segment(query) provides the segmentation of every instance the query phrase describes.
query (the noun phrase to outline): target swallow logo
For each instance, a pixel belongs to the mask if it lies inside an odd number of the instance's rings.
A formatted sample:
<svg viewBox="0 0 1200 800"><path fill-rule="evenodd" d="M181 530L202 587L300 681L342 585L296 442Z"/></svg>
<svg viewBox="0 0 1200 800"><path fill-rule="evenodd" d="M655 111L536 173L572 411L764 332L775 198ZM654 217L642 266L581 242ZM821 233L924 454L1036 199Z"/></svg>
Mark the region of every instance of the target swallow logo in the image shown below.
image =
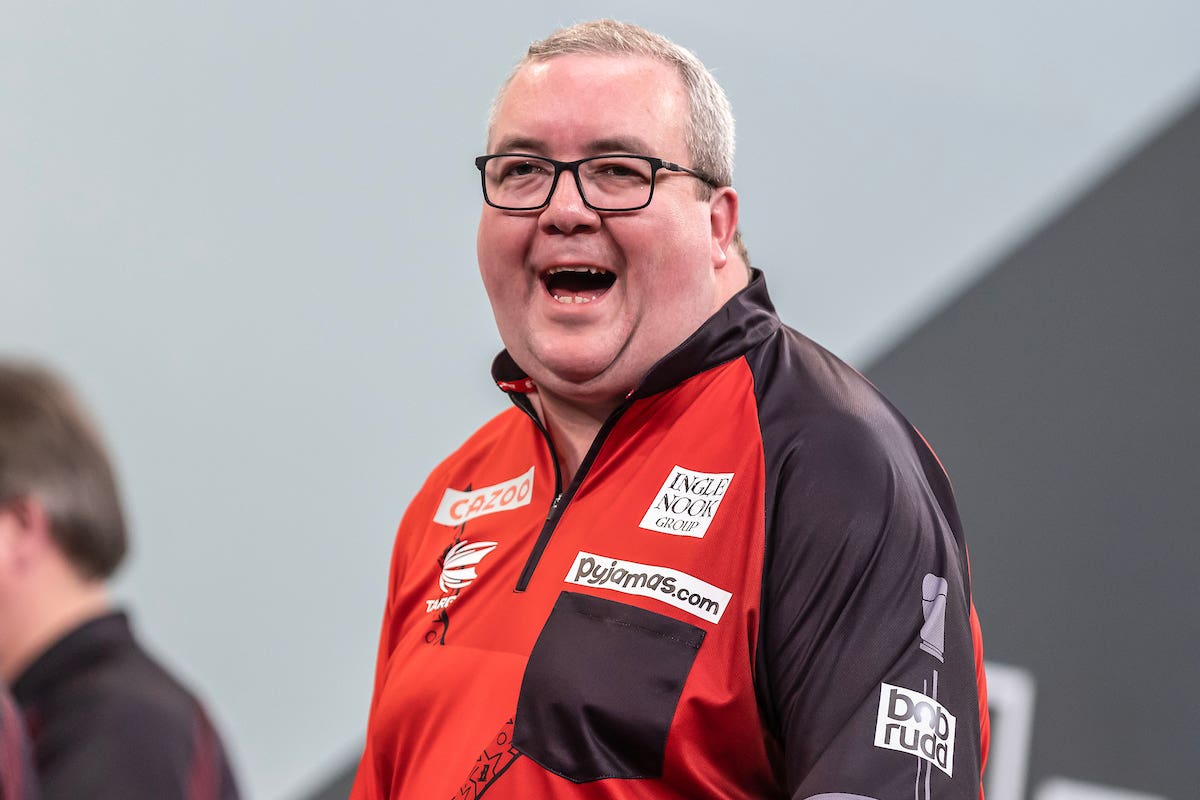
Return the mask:
<svg viewBox="0 0 1200 800"><path fill-rule="evenodd" d="M445 554L439 585L443 592L457 591L468 585L477 578L476 565L499 544L495 542L481 542L471 543L465 539L454 544Z"/></svg>

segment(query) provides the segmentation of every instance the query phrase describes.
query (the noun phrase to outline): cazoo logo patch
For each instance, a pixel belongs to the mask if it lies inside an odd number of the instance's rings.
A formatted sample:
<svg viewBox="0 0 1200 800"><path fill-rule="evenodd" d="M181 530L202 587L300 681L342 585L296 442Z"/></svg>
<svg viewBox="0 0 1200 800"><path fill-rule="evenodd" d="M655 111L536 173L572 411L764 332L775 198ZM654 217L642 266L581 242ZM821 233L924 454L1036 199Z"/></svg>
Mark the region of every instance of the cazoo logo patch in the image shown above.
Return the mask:
<svg viewBox="0 0 1200 800"><path fill-rule="evenodd" d="M434 517L435 522L446 526L457 527L472 519L494 513L516 509L529 504L532 496L535 467L531 467L525 474L501 483L465 492L449 488L445 492Z"/></svg>

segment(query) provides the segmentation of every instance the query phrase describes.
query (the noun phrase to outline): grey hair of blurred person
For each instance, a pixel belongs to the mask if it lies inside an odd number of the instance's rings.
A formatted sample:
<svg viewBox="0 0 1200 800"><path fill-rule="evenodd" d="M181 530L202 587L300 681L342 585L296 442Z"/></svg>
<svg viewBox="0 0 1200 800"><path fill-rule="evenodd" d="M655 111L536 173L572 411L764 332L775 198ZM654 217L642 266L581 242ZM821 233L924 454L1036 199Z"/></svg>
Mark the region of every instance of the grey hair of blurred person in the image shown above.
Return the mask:
<svg viewBox="0 0 1200 800"><path fill-rule="evenodd" d="M46 369L32 364L0 360L0 505L24 498L36 499L46 511L55 543L80 575L88 580L108 578L120 564L127 550L127 532L114 472L99 431L64 381Z"/></svg>

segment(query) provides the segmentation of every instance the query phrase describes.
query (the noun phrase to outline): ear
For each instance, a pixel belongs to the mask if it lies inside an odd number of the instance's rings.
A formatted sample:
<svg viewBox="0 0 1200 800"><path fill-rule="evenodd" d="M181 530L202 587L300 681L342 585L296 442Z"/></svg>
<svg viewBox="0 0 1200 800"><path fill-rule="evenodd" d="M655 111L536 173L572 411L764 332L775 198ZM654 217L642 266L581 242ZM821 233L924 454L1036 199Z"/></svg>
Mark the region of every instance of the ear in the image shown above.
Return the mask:
<svg viewBox="0 0 1200 800"><path fill-rule="evenodd" d="M17 497L0 504L0 561L5 569L22 569L33 561L37 554L53 544L48 514L40 501L32 497Z"/></svg>
<svg viewBox="0 0 1200 800"><path fill-rule="evenodd" d="M710 199L710 221L712 256L714 267L718 269L724 267L727 261L727 250L736 232L738 223L738 193L731 187L721 187L713 190L713 195Z"/></svg>

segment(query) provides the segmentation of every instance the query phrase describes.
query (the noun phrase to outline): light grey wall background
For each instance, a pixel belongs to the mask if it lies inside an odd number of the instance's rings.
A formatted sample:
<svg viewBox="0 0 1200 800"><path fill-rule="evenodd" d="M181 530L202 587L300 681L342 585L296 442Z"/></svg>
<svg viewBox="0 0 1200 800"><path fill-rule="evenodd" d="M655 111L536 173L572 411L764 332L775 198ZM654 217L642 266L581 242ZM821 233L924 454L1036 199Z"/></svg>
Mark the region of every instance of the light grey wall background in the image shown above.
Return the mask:
<svg viewBox="0 0 1200 800"><path fill-rule="evenodd" d="M528 42L571 20L611 15L645 24L694 48L728 89L740 124L738 185L752 258L766 270L785 319L859 364L879 353L1168 116L1200 83L1200 6L1186 1L1039 3L1023 0L981 9L950 2L726 5L712 2L534 2L496 5L242 2L196 4L177 2L0 2L0 352L47 359L70 375L97 413L114 447L138 541L118 586L150 642L210 700L253 798L293 797L352 756L364 724L391 537L404 506L431 466L504 402L487 381L487 365L499 344L475 273L474 226L479 204L474 167L490 95Z"/></svg>

